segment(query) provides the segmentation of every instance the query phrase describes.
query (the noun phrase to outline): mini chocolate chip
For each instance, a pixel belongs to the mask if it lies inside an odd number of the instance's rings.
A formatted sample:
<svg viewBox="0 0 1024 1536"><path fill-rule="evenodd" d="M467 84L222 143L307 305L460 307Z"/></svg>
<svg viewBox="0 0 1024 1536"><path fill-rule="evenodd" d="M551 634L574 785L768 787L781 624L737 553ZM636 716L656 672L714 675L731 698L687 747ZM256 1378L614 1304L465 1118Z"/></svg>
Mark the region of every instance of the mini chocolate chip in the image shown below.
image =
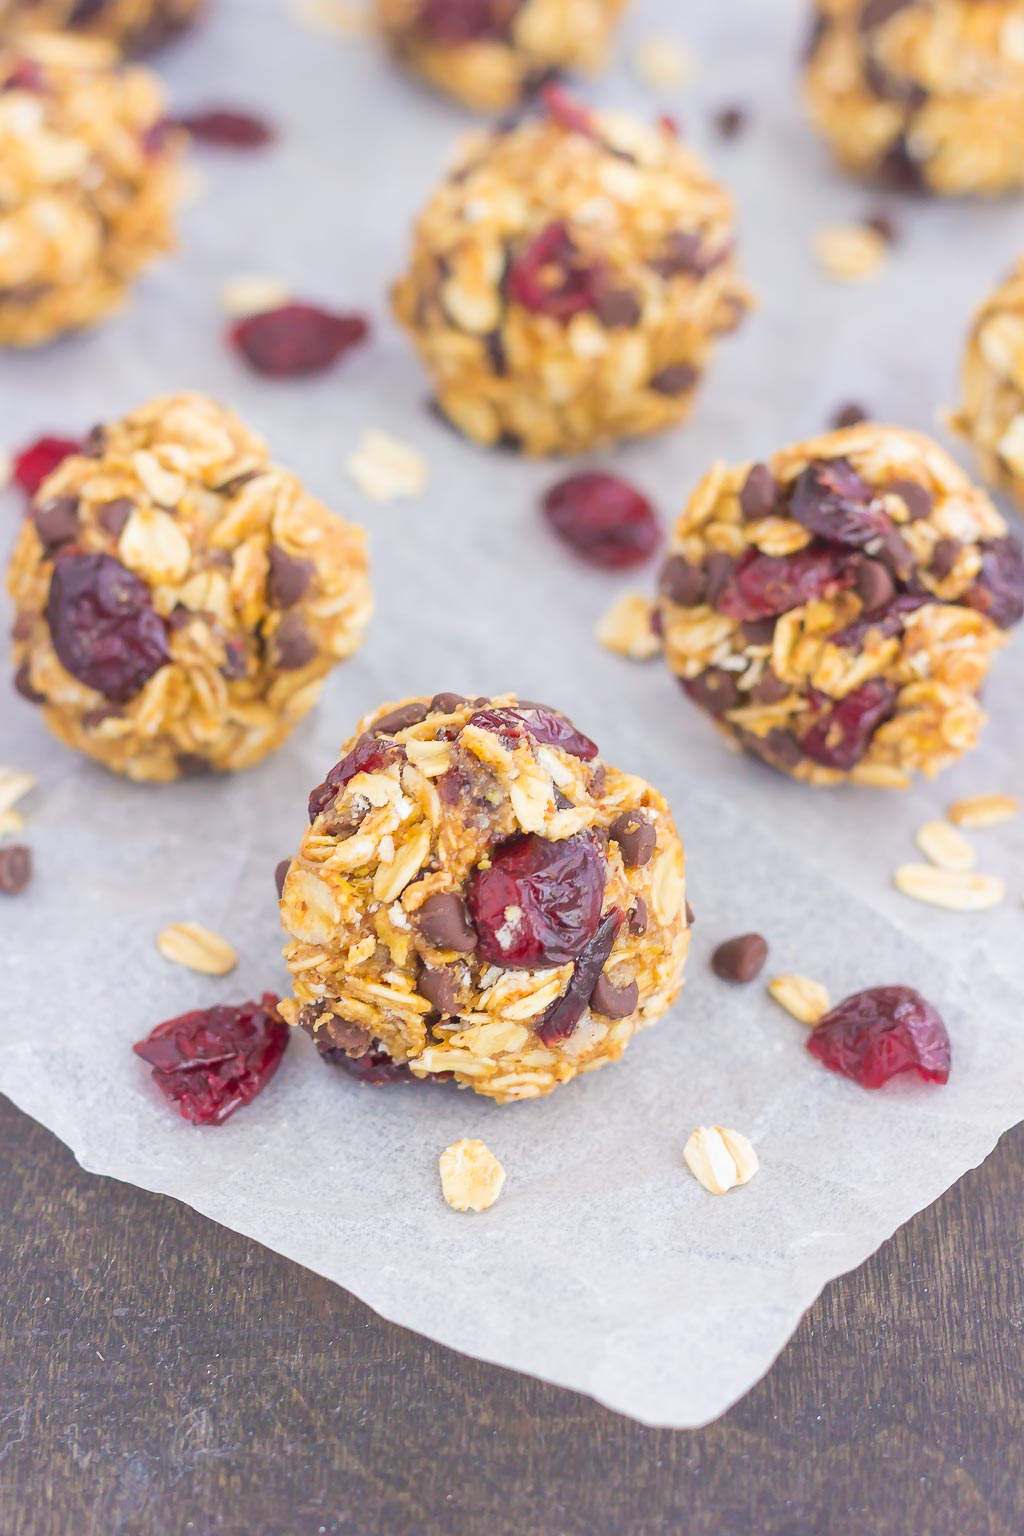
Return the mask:
<svg viewBox="0 0 1024 1536"><path fill-rule="evenodd" d="M589 1004L592 1011L604 1017L614 1020L626 1018L636 1010L639 1000L639 988L637 982L633 981L621 988L614 985L605 974L601 974L591 994Z"/></svg>
<svg viewBox="0 0 1024 1536"><path fill-rule="evenodd" d="M860 13L859 24L861 30L866 31L871 30L882 25L901 10L907 8L915 0L867 0Z"/></svg>
<svg viewBox="0 0 1024 1536"><path fill-rule="evenodd" d="M101 424L95 426L91 429L82 443L78 452L84 456L95 459L102 457L106 444L106 428Z"/></svg>
<svg viewBox="0 0 1024 1536"><path fill-rule="evenodd" d="M773 514L776 508L778 499L778 486L768 466L763 463L755 463L749 472L740 493L739 500L743 516L750 521L758 520Z"/></svg>
<svg viewBox="0 0 1024 1536"><path fill-rule="evenodd" d="M687 926L691 929L695 924L696 919L694 911L689 901L685 902L685 910Z"/></svg>
<svg viewBox="0 0 1024 1536"><path fill-rule="evenodd" d="M220 668L221 675L228 681L240 680L247 675L248 667L247 656L244 643L237 639L231 639L225 642L224 651L224 660Z"/></svg>
<svg viewBox="0 0 1024 1536"><path fill-rule="evenodd" d="M108 704L98 706L86 712L82 717L81 723L86 730L94 730L109 719L118 719L123 717L123 710L115 705Z"/></svg>
<svg viewBox="0 0 1024 1536"><path fill-rule="evenodd" d="M955 538L949 537L938 540L933 550L930 569L933 575L940 580L945 579L954 569L963 546L961 541Z"/></svg>
<svg viewBox="0 0 1024 1536"><path fill-rule="evenodd" d="M291 556L279 546L271 544L268 551L269 570L267 591L271 606L277 609L288 609L298 603L307 591L314 573L312 562Z"/></svg>
<svg viewBox="0 0 1024 1536"><path fill-rule="evenodd" d="M38 705L44 701L44 695L37 691L31 681L30 663L26 659L18 669L15 675L14 686L19 695L28 702Z"/></svg>
<svg viewBox="0 0 1024 1536"><path fill-rule="evenodd" d="M695 385L699 377L699 370L691 365L680 363L661 370L650 379L649 387L655 392L670 398L675 398L684 394Z"/></svg>
<svg viewBox="0 0 1024 1536"><path fill-rule="evenodd" d="M702 236L689 231L677 231L668 237L661 255L649 263L652 269L666 280L684 274L701 277L706 269L701 252Z"/></svg>
<svg viewBox="0 0 1024 1536"><path fill-rule="evenodd" d="M642 307L637 297L628 289L620 289L607 292L600 296L595 307L595 314L606 329L630 328L638 323L642 314Z"/></svg>
<svg viewBox="0 0 1024 1536"><path fill-rule="evenodd" d="M886 153L879 168L879 176L882 181L895 188L906 191L919 191L927 185L921 162L913 155L906 133L901 133ZM912 108L921 107L928 99L927 92L915 84L901 91L906 104ZM901 92L897 90L895 94L899 96Z"/></svg>
<svg viewBox="0 0 1024 1536"><path fill-rule="evenodd" d="M601 799L605 793L607 777L607 767L602 763L592 768L589 784L590 795L596 799Z"/></svg>
<svg viewBox="0 0 1024 1536"><path fill-rule="evenodd" d="M252 470L238 475L216 487L217 493L230 498L237 494L243 487L261 476L266 471L260 470Z"/></svg>
<svg viewBox="0 0 1024 1536"><path fill-rule="evenodd" d="M484 335L482 340L491 370L496 377L505 377L508 371L507 356L503 336L500 329L494 329Z"/></svg>
<svg viewBox="0 0 1024 1536"><path fill-rule="evenodd" d="M119 497L106 502L98 509L97 518L99 524L113 539L119 539L132 513L135 509L132 500L126 497Z"/></svg>
<svg viewBox="0 0 1024 1536"><path fill-rule="evenodd" d="M398 732L421 723L429 714L429 705L420 701L415 701L399 707L376 719L372 724L371 730L376 734L384 733L388 734Z"/></svg>
<svg viewBox="0 0 1024 1536"><path fill-rule="evenodd" d="M368 1031L358 1024L329 1013L314 1036L322 1053L324 1049L322 1042L328 1042L328 1049L342 1052L347 1056L359 1059L365 1055L372 1049L373 1041ZM306 1010L300 1014L300 1023ZM306 1028L312 1027L307 1023Z"/></svg>
<svg viewBox="0 0 1024 1536"><path fill-rule="evenodd" d="M738 706L742 701L736 675L722 668L710 667L696 677L685 681L684 686L689 697L713 716L717 717Z"/></svg>
<svg viewBox="0 0 1024 1536"><path fill-rule="evenodd" d="M886 210L876 210L868 215L864 221L864 226L876 232L888 245L895 245L900 239L900 228L895 219Z"/></svg>
<svg viewBox="0 0 1024 1536"><path fill-rule="evenodd" d="M740 626L743 637L749 644L758 645L771 644L774 634L778 619L774 616L763 618L743 621Z"/></svg>
<svg viewBox="0 0 1024 1536"><path fill-rule="evenodd" d="M627 811L618 816L608 828L609 836L619 846L625 868L640 868L650 862L655 850L657 838L656 828L647 815L640 811Z"/></svg>
<svg viewBox="0 0 1024 1536"><path fill-rule="evenodd" d="M864 558L857 561L854 586L856 593L860 597L865 613L871 613L885 606L895 595L895 583L890 573L880 561Z"/></svg>
<svg viewBox="0 0 1024 1536"><path fill-rule="evenodd" d="M436 713L450 714L456 712L468 702L464 696L453 692L443 692L435 695L430 702L429 713Z"/></svg>
<svg viewBox="0 0 1024 1536"><path fill-rule="evenodd" d="M454 966L434 967L423 965L420 970L417 985L419 993L427 999L442 1016L449 1017L457 1011L461 992L461 983L459 973Z"/></svg>
<svg viewBox="0 0 1024 1536"><path fill-rule="evenodd" d="M207 758L198 753L179 753L176 757L176 762L180 775L187 778L204 776L212 772L212 766Z"/></svg>
<svg viewBox="0 0 1024 1536"><path fill-rule="evenodd" d="M728 140L733 140L741 134L747 125L747 113L743 108L736 106L722 108L714 116L714 125L721 138Z"/></svg>
<svg viewBox="0 0 1024 1536"><path fill-rule="evenodd" d="M282 897L284 885L292 863L291 858L285 858L278 863L275 869L275 883L278 897Z"/></svg>
<svg viewBox="0 0 1024 1536"><path fill-rule="evenodd" d="M711 958L711 966L717 976L723 980L736 983L749 983L761 972L768 957L768 944L760 934L750 933L722 942L714 951Z"/></svg>
<svg viewBox="0 0 1024 1536"><path fill-rule="evenodd" d="M750 699L757 704L768 705L778 702L789 695L792 691L791 686L778 678L772 669L767 667L756 685L750 692Z"/></svg>
<svg viewBox="0 0 1024 1536"><path fill-rule="evenodd" d="M477 947L478 939L465 902L456 892L432 894L415 913L414 920L422 936L433 948L460 953L470 953Z"/></svg>
<svg viewBox="0 0 1024 1536"><path fill-rule="evenodd" d="M8 895L16 895L21 893L29 883L32 873L32 856L29 848L19 844L12 844L0 848L0 893Z"/></svg>
<svg viewBox="0 0 1024 1536"><path fill-rule="evenodd" d="M735 564L733 557L719 550L709 556L705 565L707 585L707 601L710 605L715 606L729 584Z"/></svg>
<svg viewBox="0 0 1024 1536"><path fill-rule="evenodd" d="M761 737L750 732L742 731L738 733L741 742L746 750L774 768L780 766L793 767L803 759L804 753L799 740L789 731L777 727Z"/></svg>
<svg viewBox="0 0 1024 1536"><path fill-rule="evenodd" d="M682 555L671 555L662 567L660 579L660 591L672 602L683 607L695 606L703 601L706 585L704 572L701 567L690 563Z"/></svg>
<svg viewBox="0 0 1024 1536"><path fill-rule="evenodd" d="M20 641L29 639L33 634L37 620L37 615L27 610L23 610L17 613L11 631L13 640Z"/></svg>
<svg viewBox="0 0 1024 1536"><path fill-rule="evenodd" d="M635 936L641 936L646 933L648 925L648 906L644 897L638 895L628 915L628 924L629 932Z"/></svg>
<svg viewBox="0 0 1024 1536"><path fill-rule="evenodd" d="M929 516L933 507L933 496L923 485L911 480L902 479L891 482L884 487L884 494L898 496L905 502L910 521L917 521Z"/></svg>
<svg viewBox="0 0 1024 1536"><path fill-rule="evenodd" d="M275 635L276 649L276 667L282 671L300 670L317 656L316 646L298 615L288 613L280 625Z"/></svg>
<svg viewBox="0 0 1024 1536"><path fill-rule="evenodd" d="M831 425L836 429L843 429L855 426L867 420L869 413L858 403L850 402L838 409L833 417Z"/></svg>
<svg viewBox="0 0 1024 1536"><path fill-rule="evenodd" d="M52 551L65 544L72 543L77 537L79 529L78 518L79 502L77 497L63 496L50 499L34 507L33 519L36 530L47 551Z"/></svg>
<svg viewBox="0 0 1024 1536"><path fill-rule="evenodd" d="M878 557L898 579L906 581L914 571L915 563L913 553L893 524L887 529L882 538Z"/></svg>

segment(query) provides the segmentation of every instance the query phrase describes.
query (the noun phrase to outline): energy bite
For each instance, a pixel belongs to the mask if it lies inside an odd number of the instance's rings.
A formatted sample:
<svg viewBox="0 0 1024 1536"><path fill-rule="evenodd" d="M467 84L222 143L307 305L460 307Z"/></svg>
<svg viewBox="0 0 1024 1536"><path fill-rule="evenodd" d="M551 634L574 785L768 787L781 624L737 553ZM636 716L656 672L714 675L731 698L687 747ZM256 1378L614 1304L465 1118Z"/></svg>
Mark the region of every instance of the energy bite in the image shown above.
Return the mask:
<svg viewBox="0 0 1024 1536"><path fill-rule="evenodd" d="M57 30L65 28L110 41L124 52L140 52L158 46L189 26L206 6L206 0L0 0L0 34L17 36L27 30Z"/></svg>
<svg viewBox="0 0 1024 1536"><path fill-rule="evenodd" d="M311 497L295 475L270 463L265 446L232 414L200 394L156 399L121 421L94 429L80 451L64 459L36 492L13 555L8 586L15 603L14 660L18 692L42 708L48 725L63 741L133 779L165 781L202 771L249 767L279 747L316 702L326 674L360 645L372 607L364 535Z"/></svg>
<svg viewBox="0 0 1024 1536"><path fill-rule="evenodd" d="M613 32L627 0L375 0L379 25L398 59L415 74L474 109L486 112L506 111L559 71L595 71L603 64Z"/></svg>
<svg viewBox="0 0 1024 1536"><path fill-rule="evenodd" d="M507 695L491 699L445 694L406 701L365 719L309 802L310 826L284 880L281 907L295 998L280 1005L284 1016L310 1033L325 1058L370 1082L450 1077L499 1102L537 1097L620 1056L634 1034L657 1020L677 998L689 943L683 849L665 801L651 786L602 762L597 747L560 712Z"/></svg>
<svg viewBox="0 0 1024 1536"><path fill-rule="evenodd" d="M531 455L573 453L667 427L685 418L718 334L734 329L749 303L733 262L734 222L731 201L667 122L651 128L621 113L589 113L557 90L546 94L543 114L504 131L474 136L416 224L410 268L393 289L394 306L432 378L440 410L457 429L480 444L514 446Z"/></svg>
<svg viewBox="0 0 1024 1536"><path fill-rule="evenodd" d="M804 89L811 117L844 166L858 176L948 196L1001 194L1024 185L1024 0L817 0Z"/></svg>
<svg viewBox="0 0 1024 1536"><path fill-rule="evenodd" d="M989 499L935 443L916 433L865 423L781 450L765 464L713 467L679 519L661 577L661 615L666 659L688 696L713 719L727 739L794 777L815 785L856 783L904 788L916 771L931 776L974 746L984 719L977 697L992 657L1024 614L1024 555Z"/></svg>
<svg viewBox="0 0 1024 1536"><path fill-rule="evenodd" d="M50 34L33 36L0 51L0 346L33 346L73 329L93 324L121 305L138 274L173 245L173 212L178 193L178 134L162 129L163 95L157 77L141 67L117 68L114 46L97 40Z"/></svg>
<svg viewBox="0 0 1024 1536"><path fill-rule="evenodd" d="M974 447L982 476L990 484L1012 496L1020 508L1024 510L1024 264L1022 260L986 300L974 317L967 343L962 372L962 405L949 423Z"/></svg>

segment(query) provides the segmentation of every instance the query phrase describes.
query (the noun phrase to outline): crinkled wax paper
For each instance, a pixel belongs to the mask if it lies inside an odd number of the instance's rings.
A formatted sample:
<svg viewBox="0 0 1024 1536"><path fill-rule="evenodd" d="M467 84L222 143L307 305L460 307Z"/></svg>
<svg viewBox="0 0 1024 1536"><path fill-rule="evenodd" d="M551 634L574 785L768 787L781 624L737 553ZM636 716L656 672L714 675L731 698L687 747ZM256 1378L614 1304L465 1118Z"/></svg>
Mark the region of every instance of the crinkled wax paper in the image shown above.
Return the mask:
<svg viewBox="0 0 1024 1536"><path fill-rule="evenodd" d="M598 650L592 628L624 583L574 564L540 525L537 494L564 470L472 449L426 413L426 382L388 317L384 284L403 262L411 219L467 120L392 69L370 41L323 37L296 24L282 0L220 0L212 24L160 58L177 109L228 101L269 113L283 132L267 154L196 153L207 191L184 215L181 253L144 282L127 312L94 334L0 362L3 440L14 447L44 430L82 430L159 392L194 386L235 405L320 495L370 529L379 608L365 649L333 677L318 714L273 761L236 779L148 789L119 781L57 745L29 705L5 696L0 759L38 772L29 832L39 873L28 893L2 906L0 1088L70 1145L84 1167L171 1195L349 1288L383 1315L460 1350L570 1386L650 1423L691 1427L717 1416L764 1373L817 1293L983 1157L1024 1111L1020 826L976 835L983 867L1008 877L1011 895L997 913L959 916L914 906L891 889L891 869L915 855L911 831L960 793L1021 786L1021 642L1000 658L987 697L993 719L979 753L937 782L903 794L807 791L728 753L657 662L641 668ZM360 714L380 702L447 688L488 693L512 688L567 709L614 763L648 776L670 797L687 845L697 926L683 998L668 1019L633 1044L623 1062L540 1101L502 1108L455 1088L367 1090L320 1065L307 1039L297 1037L269 1091L222 1129L194 1130L166 1108L129 1046L158 1021L191 1007L287 987L271 878L276 861L298 845L307 794ZM819 428L851 397L882 417L929 430L952 392L968 311L1024 245L1024 212L1013 204L897 207L903 237L879 277L863 287L833 285L816 270L810 244L818 226L864 215L878 200L837 176L800 116L796 72L803 6L796 0L636 0L620 65L593 88L600 102L677 111L741 205L743 263L762 308L723 349L688 428L608 457L673 516L710 460L750 458ZM825 981L834 998L875 983L915 983L942 1009L954 1043L954 1074L943 1090L905 1080L873 1095L827 1073L804 1051L804 1032L755 985L731 989L710 976L707 955L718 939L753 928L770 937L772 971L799 970ZM239 273L271 273L304 295L372 312L376 340L322 380L271 382L249 376L221 342L220 285ZM344 475L344 460L366 427L385 428L424 451L431 483L420 501L381 508L364 502ZM454 1215L440 1198L437 1154L459 1137L483 1137L509 1171L503 1199L484 1217ZM693 1126L733 1125L755 1141L762 1171L745 1189L715 1200L685 1170L681 1150ZM158 929L179 919L205 922L238 946L238 972L218 982L170 966L154 948ZM624 62L640 37L681 34L695 53L695 80L675 96L654 97ZM722 144L709 129L713 110L739 103L752 114L745 137ZM0 504L9 543L21 511L13 494Z"/></svg>

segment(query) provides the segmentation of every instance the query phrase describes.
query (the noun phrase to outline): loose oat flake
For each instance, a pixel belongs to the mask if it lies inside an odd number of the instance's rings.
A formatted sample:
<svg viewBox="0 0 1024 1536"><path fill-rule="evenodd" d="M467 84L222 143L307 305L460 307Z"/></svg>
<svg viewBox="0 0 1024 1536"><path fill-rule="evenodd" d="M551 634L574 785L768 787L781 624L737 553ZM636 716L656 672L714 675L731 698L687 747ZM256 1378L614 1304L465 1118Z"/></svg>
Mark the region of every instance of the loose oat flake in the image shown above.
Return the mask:
<svg viewBox="0 0 1024 1536"><path fill-rule="evenodd" d="M951 805L948 812L950 820L959 826L974 830L982 829L997 825L1012 819L1019 813L1019 802L1015 797L1007 794L990 793L964 798Z"/></svg>
<svg viewBox="0 0 1024 1536"><path fill-rule="evenodd" d="M882 263L887 253L887 243L876 230L867 225L832 225L819 230L815 237L814 248L819 261L828 274L837 280L854 282L869 279Z"/></svg>
<svg viewBox="0 0 1024 1536"><path fill-rule="evenodd" d="M398 499L418 497L426 489L428 474L427 462L416 450L384 431L372 429L365 431L358 448L346 461L346 469L364 495L376 502L385 503Z"/></svg>
<svg viewBox="0 0 1024 1536"><path fill-rule="evenodd" d="M221 937L201 924L186 922L168 926L160 933L157 940L158 947L165 958L186 968L205 974L218 976L228 974L237 965L237 955L231 946Z"/></svg>
<svg viewBox="0 0 1024 1536"><path fill-rule="evenodd" d="M954 911L980 911L990 909L1001 904L1005 897L1005 882L999 877L977 873L960 872L921 864L906 864L895 870L894 883L901 893L919 902Z"/></svg>
<svg viewBox="0 0 1024 1536"><path fill-rule="evenodd" d="M694 1175L706 1190L715 1195L726 1194L730 1189L747 1184L759 1170L759 1161L751 1142L739 1132L719 1126L697 1127L691 1135L684 1149L684 1158Z"/></svg>
<svg viewBox="0 0 1024 1536"><path fill-rule="evenodd" d="M464 1212L470 1210L479 1213L491 1207L499 1197L505 1181L505 1170L500 1162L481 1140L464 1139L451 1145L440 1155L439 1164L443 1196L452 1209Z"/></svg>
<svg viewBox="0 0 1024 1536"><path fill-rule="evenodd" d="M813 1026L828 1011L830 1004L828 992L822 984L798 974L785 974L773 978L767 986L771 996L788 1012L801 1023Z"/></svg>
<svg viewBox="0 0 1024 1536"><path fill-rule="evenodd" d="M965 872L972 870L976 861L976 854L970 843L955 827L944 821L937 820L923 824L917 831L915 839L920 850L933 865L943 870Z"/></svg>
<svg viewBox="0 0 1024 1536"><path fill-rule="evenodd" d="M0 765L0 813L8 812L28 793L35 787L36 779L31 773Z"/></svg>
<svg viewBox="0 0 1024 1536"><path fill-rule="evenodd" d="M679 89L690 83L695 73L695 60L689 48L679 40L670 37L652 35L641 40L634 49L633 62L635 73L644 84L655 90L662 91Z"/></svg>
<svg viewBox="0 0 1024 1536"><path fill-rule="evenodd" d="M601 645L614 653L636 661L647 660L657 655L661 648L661 642L652 625L652 605L642 593L625 593L616 600L597 625L596 638Z"/></svg>

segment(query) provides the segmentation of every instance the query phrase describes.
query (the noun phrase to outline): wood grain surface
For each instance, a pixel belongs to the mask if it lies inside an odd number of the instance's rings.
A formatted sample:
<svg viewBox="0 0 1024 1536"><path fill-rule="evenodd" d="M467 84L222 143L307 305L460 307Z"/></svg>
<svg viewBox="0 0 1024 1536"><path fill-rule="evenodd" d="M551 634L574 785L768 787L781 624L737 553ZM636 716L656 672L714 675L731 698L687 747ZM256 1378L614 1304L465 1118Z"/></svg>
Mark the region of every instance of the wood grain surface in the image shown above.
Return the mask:
<svg viewBox="0 0 1024 1536"><path fill-rule="evenodd" d="M912 1222L860 1270L830 1286L766 1379L719 1423L697 1433L648 1430L571 1393L471 1360L382 1321L346 1292L171 1201L82 1173L62 1144L0 1099L0 1140L6 1213L0 1229L4 1294L0 1378L0 1534L10 1536L581 1536L1020 1536L1024 1528L1024 1127L1007 1137L989 1161Z"/></svg>

